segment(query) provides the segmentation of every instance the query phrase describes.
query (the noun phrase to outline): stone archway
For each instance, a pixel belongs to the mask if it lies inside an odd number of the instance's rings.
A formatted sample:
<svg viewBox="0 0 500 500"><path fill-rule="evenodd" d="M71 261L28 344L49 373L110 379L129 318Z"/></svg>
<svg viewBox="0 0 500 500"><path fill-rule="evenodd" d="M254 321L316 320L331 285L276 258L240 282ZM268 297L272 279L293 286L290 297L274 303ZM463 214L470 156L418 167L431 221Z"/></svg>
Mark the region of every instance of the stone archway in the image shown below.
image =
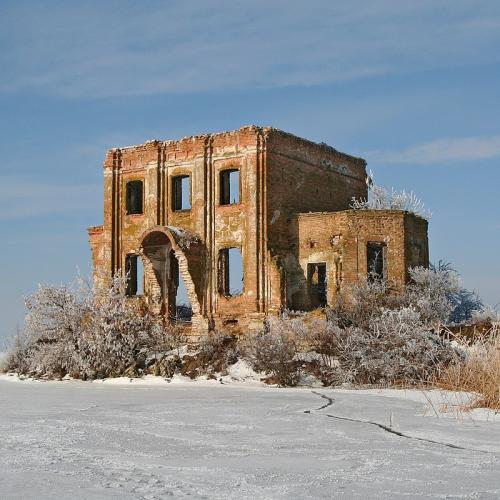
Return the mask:
<svg viewBox="0 0 500 500"><path fill-rule="evenodd" d="M175 305L175 300L178 284L178 272L183 277L188 297L191 304L193 323L200 323L201 317L201 308L192 277L189 271L188 260L184 251L177 242L171 230L167 227L157 226L146 232L141 239L140 253L144 263L144 270L146 281L146 291L149 306L153 312L171 317L176 317Z"/></svg>

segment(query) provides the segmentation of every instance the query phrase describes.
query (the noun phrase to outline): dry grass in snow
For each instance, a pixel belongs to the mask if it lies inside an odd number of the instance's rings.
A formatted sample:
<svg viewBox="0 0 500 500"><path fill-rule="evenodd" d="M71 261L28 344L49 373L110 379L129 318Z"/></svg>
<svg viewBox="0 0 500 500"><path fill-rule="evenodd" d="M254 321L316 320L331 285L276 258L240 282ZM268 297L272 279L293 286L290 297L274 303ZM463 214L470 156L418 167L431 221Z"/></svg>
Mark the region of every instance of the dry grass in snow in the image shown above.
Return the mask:
<svg viewBox="0 0 500 500"><path fill-rule="evenodd" d="M466 349L467 355L463 362L448 366L441 374L437 381L437 385L446 389L456 391L465 391L477 394L477 398L469 403L469 407L483 407L500 410L500 333L480 339Z"/></svg>

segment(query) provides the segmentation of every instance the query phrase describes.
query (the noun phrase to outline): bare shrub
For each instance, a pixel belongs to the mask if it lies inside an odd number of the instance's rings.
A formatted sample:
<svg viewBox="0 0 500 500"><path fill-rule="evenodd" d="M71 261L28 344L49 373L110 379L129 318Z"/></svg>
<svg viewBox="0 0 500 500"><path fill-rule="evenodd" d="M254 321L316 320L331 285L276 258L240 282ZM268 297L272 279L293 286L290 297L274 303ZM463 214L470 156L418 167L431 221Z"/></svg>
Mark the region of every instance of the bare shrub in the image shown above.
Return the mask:
<svg viewBox="0 0 500 500"><path fill-rule="evenodd" d="M92 305L90 293L84 282L78 281L73 287L69 286L52 287L40 285L36 293L25 301L27 310L26 323L23 333L24 341L17 354L18 359L23 359L16 368L19 372L36 376L61 377L75 370L80 361L80 357L78 351L82 327L91 317Z"/></svg>
<svg viewBox="0 0 500 500"><path fill-rule="evenodd" d="M455 271L448 266L432 266L428 269L421 266L409 269L411 282L407 285L405 292L408 304L412 305L420 314L421 320L425 325L434 327L447 323L451 313L454 308L452 297L459 293L461 289L459 276Z"/></svg>
<svg viewBox="0 0 500 500"><path fill-rule="evenodd" d="M307 328L302 320L298 318L291 319L283 318L270 318L266 321L265 328L259 333L251 337L248 343L248 353L251 363L256 371L265 372L270 375L268 382L275 383L281 386L295 386L299 382L300 372L300 364L294 360L307 333Z"/></svg>
<svg viewBox="0 0 500 500"><path fill-rule="evenodd" d="M426 329L417 310L411 307L404 307L396 310L383 309L371 319L367 329L356 326L342 328L331 322L319 335L313 336L314 349L322 355L324 362L322 377L324 383L333 384L347 382L361 384L382 384L405 383L410 384L430 379L434 374L457 358L457 352L449 343Z"/></svg>
<svg viewBox="0 0 500 500"><path fill-rule="evenodd" d="M429 221L433 214L429 210L425 208L424 203L412 192L408 192L404 190L400 191L396 191L392 188L390 191L383 187L373 184L369 184L369 195L368 199L360 199L352 198L350 208L357 210L398 210L411 212Z"/></svg>
<svg viewBox="0 0 500 500"><path fill-rule="evenodd" d="M184 358L183 374L187 375L194 379L198 375L205 374L210 377L214 377L218 374L225 372L229 366L237 362L241 354L240 347L237 342L237 338L231 335L226 335L220 332L216 332L201 339L197 353Z"/></svg>
<svg viewBox="0 0 500 500"><path fill-rule="evenodd" d="M411 271L412 282L405 291L399 291L383 280L366 280L351 287L346 299L341 298L336 306L326 311L327 320L308 321L304 318L283 318L270 321L268 329L254 339L253 348L256 369L273 373L282 385L290 384L286 376L293 372L297 380L297 368L292 362L294 355L300 348L310 347L321 357L320 376L324 384L335 385L344 383L367 384L392 384L397 383L414 384L431 379L449 364L460 361L460 356L450 343L432 332L432 328L448 316L452 307L448 295L458 289L458 281L455 274L448 270L417 268Z"/></svg>
<svg viewBox="0 0 500 500"><path fill-rule="evenodd" d="M436 384L447 390L472 392L477 394L477 398L472 402L471 407L483 407L500 410L500 334L496 332L494 336L484 337L465 349L466 355L462 362L453 364L439 374L436 380Z"/></svg>
<svg viewBox="0 0 500 500"><path fill-rule="evenodd" d="M144 364L146 371L154 375L171 378L176 373L181 372L183 363L182 358L187 350L188 339L185 335L184 330L177 324L167 323L163 323L155 319L155 327L152 331L151 337L146 348L142 350L141 354L146 356ZM140 360L142 365L142 358Z"/></svg>
<svg viewBox="0 0 500 500"><path fill-rule="evenodd" d="M77 378L90 379L124 375L136 375L143 372L148 353L170 349L176 344L176 334L169 325L165 325L147 311L143 311L126 297L126 278L116 274L108 291L95 300L92 289L80 280L73 286L54 287L41 285L36 293L27 299L26 304L28 310L22 343L18 342L17 347L11 355L10 369L33 376L55 378L67 375Z"/></svg>
<svg viewBox="0 0 500 500"><path fill-rule="evenodd" d="M279 318L270 318L262 331L248 340L247 353L254 368L269 374L268 381L282 385L297 385L302 370L316 370L325 384L414 382L429 379L431 375L453 361L456 354L449 344L430 332L431 325L443 318L449 311L448 293L455 289L455 278L448 271L417 268L411 272L413 280L405 293L398 293L388 284L380 280L359 283L353 288L349 298L327 312L327 320L307 316L286 314ZM125 276L116 275L108 291L100 294L97 301L91 288L80 281L73 287L41 287L27 302L28 312L25 329L19 333L7 362L8 369L35 376L55 378L71 375L76 378L90 379L124 375L134 376L149 372L171 377L177 370L192 377L205 373L212 377L224 371L242 355L242 346L232 337L219 333L202 339L197 353L181 355L181 347L186 342L181 330L140 308L140 302L127 298ZM297 353L312 348L319 354L313 362L306 361Z"/></svg>
<svg viewBox="0 0 500 500"><path fill-rule="evenodd" d="M375 280L361 280L347 288L347 293L338 297L336 305L332 308L327 310L327 318L332 322L337 324L343 328L354 326L362 328L368 328L372 320L380 315L381 311L385 309L394 309L406 305L407 299L402 295L397 290L391 282L384 280L377 279Z"/></svg>
<svg viewBox="0 0 500 500"><path fill-rule="evenodd" d="M493 323L500 323L500 312L495 309L494 307L486 305L481 307L480 309L474 311L471 318L471 323L486 323L484 322Z"/></svg>
<svg viewBox="0 0 500 500"><path fill-rule="evenodd" d="M354 327L341 328L337 323L331 319L323 322L317 322L310 336L310 343L313 350L320 355L321 362L318 375L324 386L335 386L347 383L355 383L354 366L347 368L341 364L346 350L349 344Z"/></svg>
<svg viewBox="0 0 500 500"><path fill-rule="evenodd" d="M429 379L436 372L456 359L457 353L451 344L428 330L422 320L421 313L411 306L393 311L389 310L383 311L380 317L373 320L369 332L366 348L366 356L371 355L370 362L361 363L361 368L358 374L362 379L368 382L377 382L381 381L390 382L402 381L407 382L415 382Z"/></svg>
<svg viewBox="0 0 500 500"><path fill-rule="evenodd" d="M371 280L362 280L348 287L346 294L339 297L335 306L327 312L327 317L342 327L348 327L353 326L365 329L369 328L374 319L378 318L385 310L395 310L411 307L417 311L424 326L437 329L441 324L446 324L449 317L455 306L452 298L461 290L459 277L455 271L445 265L431 268L417 267L409 269L410 281L403 292L389 281L377 279Z"/></svg>
<svg viewBox="0 0 500 500"><path fill-rule="evenodd" d="M2 362L0 367L0 371L17 371L20 373L25 373L29 367L25 358L25 353L28 348L28 339L23 329L17 327L15 335L11 339L5 358Z"/></svg>

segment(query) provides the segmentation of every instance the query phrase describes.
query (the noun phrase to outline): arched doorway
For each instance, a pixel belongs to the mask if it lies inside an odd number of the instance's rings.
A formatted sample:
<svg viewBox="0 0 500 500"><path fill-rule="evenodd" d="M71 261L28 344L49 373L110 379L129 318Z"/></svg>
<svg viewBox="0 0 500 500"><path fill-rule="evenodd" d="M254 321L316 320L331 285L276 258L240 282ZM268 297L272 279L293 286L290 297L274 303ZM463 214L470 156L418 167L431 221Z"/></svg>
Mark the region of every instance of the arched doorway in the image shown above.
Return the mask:
<svg viewBox="0 0 500 500"><path fill-rule="evenodd" d="M150 308L155 312L176 321L190 321L192 316L200 315L200 307L193 282L188 270L187 260L186 256L167 228L159 228L145 234L142 240L141 251L144 260L146 291Z"/></svg>

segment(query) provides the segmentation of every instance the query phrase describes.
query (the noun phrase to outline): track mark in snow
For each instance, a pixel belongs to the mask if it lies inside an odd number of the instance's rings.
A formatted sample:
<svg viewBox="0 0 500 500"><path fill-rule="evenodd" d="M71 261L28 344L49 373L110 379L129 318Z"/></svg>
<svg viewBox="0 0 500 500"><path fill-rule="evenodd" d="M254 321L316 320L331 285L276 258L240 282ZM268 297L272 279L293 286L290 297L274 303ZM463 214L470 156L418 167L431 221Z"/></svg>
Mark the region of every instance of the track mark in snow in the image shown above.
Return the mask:
<svg viewBox="0 0 500 500"><path fill-rule="evenodd" d="M329 397L325 395L315 391L311 391L312 393L321 397L322 398L327 400L327 403L320 407L312 411L319 411L324 409L328 407L329 406L333 405L334 401L334 399ZM311 410L307 410L303 412L306 413L311 413Z"/></svg>
<svg viewBox="0 0 500 500"><path fill-rule="evenodd" d="M94 408L98 408L100 406L96 405L91 405L91 406L84 408L77 409L82 412L84 411L87 411Z"/></svg>
<svg viewBox="0 0 500 500"><path fill-rule="evenodd" d="M358 419L329 414L322 414L325 416L336 419L341 420L371 425L379 428L387 432L403 438L420 441L443 446L454 449L477 452L485 454L497 455L496 453L485 450L464 447L450 443L448 443L421 437L409 435L396 430L391 427L374 421ZM333 404L334 400L331 398L325 395L315 391L310 391L314 394L319 396L324 399L327 399L329 402L323 406L315 410L308 410L304 412L310 414L314 411L319 411Z"/></svg>

